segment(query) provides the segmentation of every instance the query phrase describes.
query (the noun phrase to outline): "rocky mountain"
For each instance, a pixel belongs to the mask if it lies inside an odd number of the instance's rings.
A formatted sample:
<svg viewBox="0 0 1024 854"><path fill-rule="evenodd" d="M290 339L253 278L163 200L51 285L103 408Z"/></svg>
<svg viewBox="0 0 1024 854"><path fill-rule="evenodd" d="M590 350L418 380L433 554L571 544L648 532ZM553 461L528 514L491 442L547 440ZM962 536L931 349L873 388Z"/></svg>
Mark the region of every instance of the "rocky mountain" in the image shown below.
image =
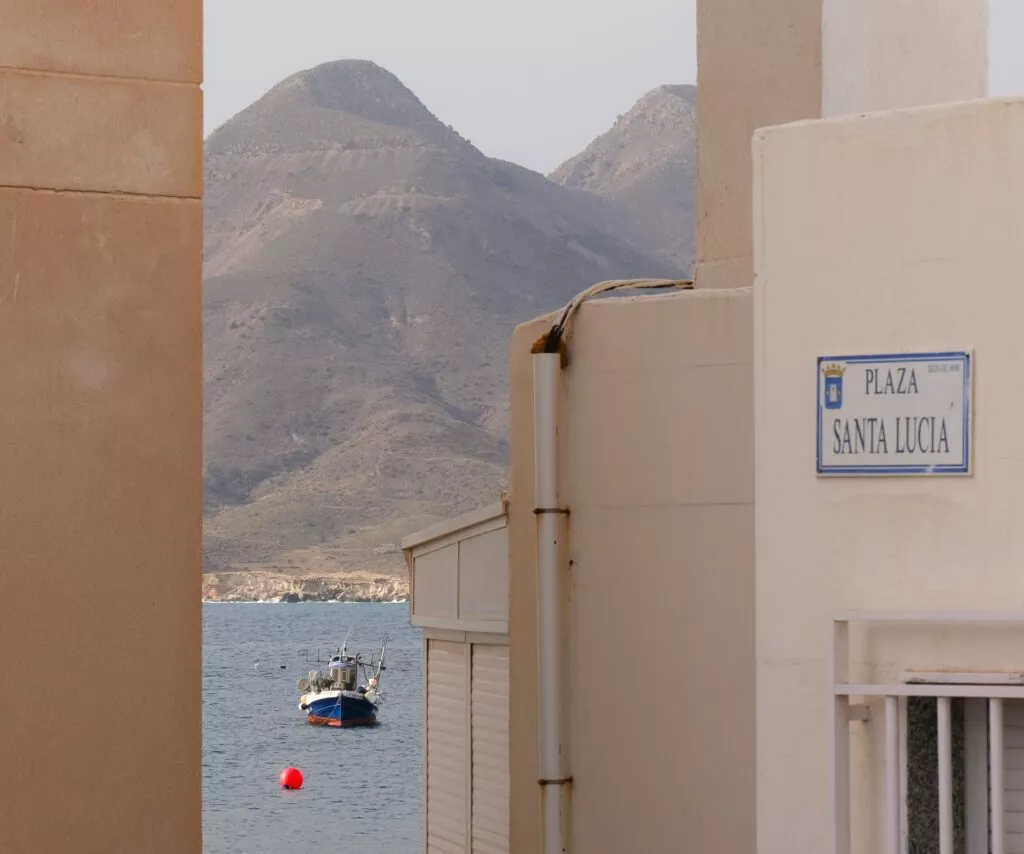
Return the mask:
<svg viewBox="0 0 1024 854"><path fill-rule="evenodd" d="M206 569L241 569L316 572L401 570L396 543L410 531L497 498L505 474L507 341L515 323L560 306L579 290L606 277L679 275L672 253L658 253L629 220L628 196L566 177L557 183L513 164L488 158L436 117L390 73L369 62L345 60L293 75L211 135L206 145L205 352L206 403Z"/></svg>
<svg viewBox="0 0 1024 854"><path fill-rule="evenodd" d="M664 85L646 94L604 134L578 155L561 165L550 177L560 185L592 192L621 206L625 214L630 236L648 251L664 256L675 266L689 271L693 258L693 191L696 172L697 128L696 87L688 85Z"/></svg>

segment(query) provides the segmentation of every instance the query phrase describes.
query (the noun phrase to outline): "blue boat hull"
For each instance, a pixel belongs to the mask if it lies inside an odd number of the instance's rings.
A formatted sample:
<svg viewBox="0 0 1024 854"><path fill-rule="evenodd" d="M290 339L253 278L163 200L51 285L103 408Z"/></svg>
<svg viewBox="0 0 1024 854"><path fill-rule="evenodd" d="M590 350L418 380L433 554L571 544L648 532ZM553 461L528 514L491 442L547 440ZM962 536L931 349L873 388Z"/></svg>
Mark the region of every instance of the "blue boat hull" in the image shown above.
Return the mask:
<svg viewBox="0 0 1024 854"><path fill-rule="evenodd" d="M314 725L336 727L366 726L376 723L377 707L360 695L346 692L340 696L316 699L310 702L307 710L309 723Z"/></svg>

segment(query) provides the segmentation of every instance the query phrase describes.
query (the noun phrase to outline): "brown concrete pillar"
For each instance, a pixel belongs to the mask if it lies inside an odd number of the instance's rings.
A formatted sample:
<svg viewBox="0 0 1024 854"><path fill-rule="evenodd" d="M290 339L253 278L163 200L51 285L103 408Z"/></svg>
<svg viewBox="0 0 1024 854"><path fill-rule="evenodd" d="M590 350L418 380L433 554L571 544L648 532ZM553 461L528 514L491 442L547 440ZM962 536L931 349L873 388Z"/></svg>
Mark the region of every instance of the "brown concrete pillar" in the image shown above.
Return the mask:
<svg viewBox="0 0 1024 854"><path fill-rule="evenodd" d="M698 0L698 172L696 194L697 287L741 287L753 283L752 242L752 135L757 128L820 116L821 94L821 0Z"/></svg>
<svg viewBox="0 0 1024 854"><path fill-rule="evenodd" d="M0 711L0 851L23 854L197 854L201 849L201 260L202 225L201 0L4 0L0 31Z"/></svg>

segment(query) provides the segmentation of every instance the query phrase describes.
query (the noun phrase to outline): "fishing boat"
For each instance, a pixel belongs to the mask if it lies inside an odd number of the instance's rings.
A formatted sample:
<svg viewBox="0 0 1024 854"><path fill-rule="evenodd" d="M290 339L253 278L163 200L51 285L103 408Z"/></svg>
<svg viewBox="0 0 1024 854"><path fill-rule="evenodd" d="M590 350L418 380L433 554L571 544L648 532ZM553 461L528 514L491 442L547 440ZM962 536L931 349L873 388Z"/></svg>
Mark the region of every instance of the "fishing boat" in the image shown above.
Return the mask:
<svg viewBox="0 0 1024 854"><path fill-rule="evenodd" d="M298 708L306 713L308 722L316 726L339 727L369 726L377 723L377 716L382 697L379 687L388 639L385 634L376 663L372 656L367 660L358 653L354 656L347 653L348 635L343 644L330 659L326 673L320 670L310 671L309 676L298 680L297 687L301 694Z"/></svg>

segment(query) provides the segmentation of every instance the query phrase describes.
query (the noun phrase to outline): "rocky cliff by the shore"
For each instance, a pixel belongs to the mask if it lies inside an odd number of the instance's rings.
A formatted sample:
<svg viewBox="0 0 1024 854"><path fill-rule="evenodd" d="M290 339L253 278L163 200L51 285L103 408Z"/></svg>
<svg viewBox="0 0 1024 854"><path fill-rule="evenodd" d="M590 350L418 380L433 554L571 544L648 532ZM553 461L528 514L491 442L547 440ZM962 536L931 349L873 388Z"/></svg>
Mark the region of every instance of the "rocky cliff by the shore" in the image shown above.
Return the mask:
<svg viewBox="0 0 1024 854"><path fill-rule="evenodd" d="M410 595L408 577L357 572L318 574L287 574L255 570L206 573L203 578L203 601L218 602L303 602L307 601L368 602L385 602L406 601Z"/></svg>

